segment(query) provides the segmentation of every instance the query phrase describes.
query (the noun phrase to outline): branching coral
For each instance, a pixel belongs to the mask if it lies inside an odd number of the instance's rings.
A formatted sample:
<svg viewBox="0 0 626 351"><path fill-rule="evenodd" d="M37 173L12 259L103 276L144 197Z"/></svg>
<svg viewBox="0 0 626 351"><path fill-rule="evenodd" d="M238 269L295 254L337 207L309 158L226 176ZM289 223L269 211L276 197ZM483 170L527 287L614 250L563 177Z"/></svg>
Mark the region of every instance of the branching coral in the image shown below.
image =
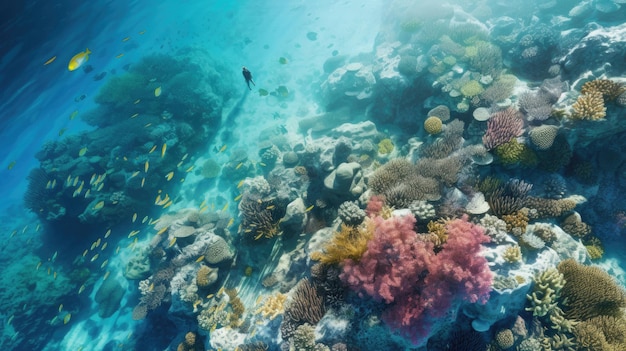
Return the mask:
<svg viewBox="0 0 626 351"><path fill-rule="evenodd" d="M524 207L529 193L532 188L532 184L523 181L518 179L511 179L503 184L501 182L493 181L489 183L480 184L481 191L485 192L485 197L490 206L491 210L495 215L500 216L507 214L512 214Z"/></svg>
<svg viewBox="0 0 626 351"><path fill-rule="evenodd" d="M255 314L259 314L265 318L269 318L271 320L275 319L279 315L283 314L284 310L284 305L287 298L287 295L278 292L274 294L269 296L258 302L262 305L255 311Z"/></svg>
<svg viewBox="0 0 626 351"><path fill-rule="evenodd" d="M549 218L559 217L575 208L576 202L570 199L548 199L536 197L528 197L525 202L526 206L530 209L529 216L534 219Z"/></svg>
<svg viewBox="0 0 626 351"><path fill-rule="evenodd" d="M602 93L594 91L592 91L586 94L581 94L577 100L572 106L572 110L571 117L576 120L598 120L603 119L606 115L606 107L605 107Z"/></svg>
<svg viewBox="0 0 626 351"><path fill-rule="evenodd" d="M615 99L624 92L626 91L626 87L622 84L608 79L598 79L584 83L581 89L581 94L588 94L596 92L600 93L605 101L611 101Z"/></svg>
<svg viewBox="0 0 626 351"><path fill-rule="evenodd" d="M531 305L525 309L532 312L533 316L542 317L550 314L557 313L556 310L561 310L558 306L561 295L561 291L566 283L564 276L556 268L551 268L538 274L533 278L534 282L533 291L527 297Z"/></svg>
<svg viewBox="0 0 626 351"><path fill-rule="evenodd" d="M368 218L363 224L357 227L349 226L342 224L341 229L324 247L323 252L316 252L311 255L312 259L317 260L324 264L331 264L340 263L347 259L358 261L367 249L367 244L373 235L374 227L372 220Z"/></svg>
<svg viewBox="0 0 626 351"><path fill-rule="evenodd" d="M487 149L492 149L509 141L513 138L523 135L523 122L520 112L512 108L508 108L508 109L494 113L487 123L487 130L482 139L484 144Z"/></svg>

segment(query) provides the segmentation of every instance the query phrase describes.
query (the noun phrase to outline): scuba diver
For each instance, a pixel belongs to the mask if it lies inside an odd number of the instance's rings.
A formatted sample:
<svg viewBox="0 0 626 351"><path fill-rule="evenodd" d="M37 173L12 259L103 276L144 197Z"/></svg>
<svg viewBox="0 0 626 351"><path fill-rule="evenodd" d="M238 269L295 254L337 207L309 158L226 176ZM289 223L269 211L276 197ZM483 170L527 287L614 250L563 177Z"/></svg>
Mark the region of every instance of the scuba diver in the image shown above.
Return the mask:
<svg viewBox="0 0 626 351"><path fill-rule="evenodd" d="M247 86L248 86L249 90L251 90L250 83L252 83L255 87L255 84L252 78L252 75L250 71L244 66L242 68L242 73L246 82Z"/></svg>

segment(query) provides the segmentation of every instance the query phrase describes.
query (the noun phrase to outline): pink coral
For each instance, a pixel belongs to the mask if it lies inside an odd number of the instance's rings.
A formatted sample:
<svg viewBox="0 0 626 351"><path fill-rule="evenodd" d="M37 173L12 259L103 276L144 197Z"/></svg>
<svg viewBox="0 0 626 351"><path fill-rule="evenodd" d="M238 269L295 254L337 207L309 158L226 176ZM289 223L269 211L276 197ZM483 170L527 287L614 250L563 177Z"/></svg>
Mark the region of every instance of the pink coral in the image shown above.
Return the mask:
<svg viewBox="0 0 626 351"><path fill-rule="evenodd" d="M491 289L492 277L485 258L479 255L481 244L489 241L482 228L469 222L466 217L449 221L446 226L448 240L443 246L441 252L435 254L432 243L421 241L413 229L416 220L411 216L393 217L386 220L375 216L376 231L360 261L346 260L340 278L362 297L366 295L389 305L383 314L383 319L390 327L409 339L417 345L429 334L433 318L445 315L455 301L486 302Z"/></svg>
<svg viewBox="0 0 626 351"><path fill-rule="evenodd" d="M508 108L508 109L494 113L487 123L487 130L482 139L485 146L488 150L495 148L508 142L513 138L523 135L523 120L520 112L512 108Z"/></svg>

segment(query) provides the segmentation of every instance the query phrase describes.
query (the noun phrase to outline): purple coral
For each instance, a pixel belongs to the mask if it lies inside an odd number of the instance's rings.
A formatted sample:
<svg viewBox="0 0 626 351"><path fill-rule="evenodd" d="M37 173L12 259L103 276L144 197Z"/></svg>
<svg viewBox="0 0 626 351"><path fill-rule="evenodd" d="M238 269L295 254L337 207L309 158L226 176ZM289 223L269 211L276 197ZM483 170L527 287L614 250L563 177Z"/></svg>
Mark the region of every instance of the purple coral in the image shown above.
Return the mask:
<svg viewBox="0 0 626 351"><path fill-rule="evenodd" d="M508 108L508 109L496 112L492 116L489 120L487 126L487 130L483 138L483 143L487 149L491 150L498 146L505 144L514 138L522 135L524 131L523 128L524 124L520 112L512 108Z"/></svg>

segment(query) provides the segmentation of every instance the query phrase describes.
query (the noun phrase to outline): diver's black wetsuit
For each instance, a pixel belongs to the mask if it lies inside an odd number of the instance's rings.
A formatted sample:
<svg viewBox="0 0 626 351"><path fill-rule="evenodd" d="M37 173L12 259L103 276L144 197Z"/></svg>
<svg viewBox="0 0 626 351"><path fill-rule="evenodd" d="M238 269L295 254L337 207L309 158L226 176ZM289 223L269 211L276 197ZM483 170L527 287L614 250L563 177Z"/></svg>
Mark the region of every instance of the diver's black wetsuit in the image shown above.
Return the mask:
<svg viewBox="0 0 626 351"><path fill-rule="evenodd" d="M250 71L244 66L243 68L242 66L242 73L246 82L247 86L248 86L249 90L251 90L250 83L252 83L255 87L255 84L252 78L252 75Z"/></svg>

